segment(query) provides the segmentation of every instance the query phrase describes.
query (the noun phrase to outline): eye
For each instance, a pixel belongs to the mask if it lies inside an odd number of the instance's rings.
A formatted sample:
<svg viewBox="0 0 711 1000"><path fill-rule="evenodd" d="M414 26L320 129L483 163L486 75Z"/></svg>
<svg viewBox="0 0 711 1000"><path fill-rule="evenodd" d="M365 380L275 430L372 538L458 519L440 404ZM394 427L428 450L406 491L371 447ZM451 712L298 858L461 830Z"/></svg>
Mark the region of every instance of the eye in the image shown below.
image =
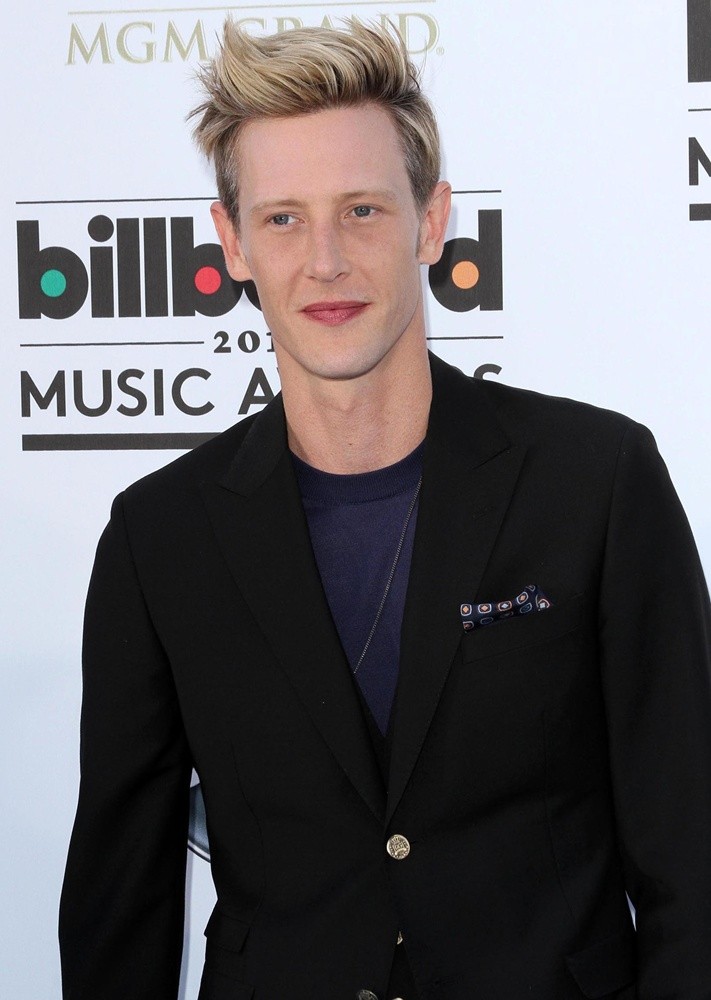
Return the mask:
<svg viewBox="0 0 711 1000"><path fill-rule="evenodd" d="M289 214L285 213L281 213L271 217L270 222L276 226L283 227L289 225L291 221L293 221L295 217Z"/></svg>
<svg viewBox="0 0 711 1000"><path fill-rule="evenodd" d="M353 213L356 217L361 218L368 218L373 214L375 210L372 206L364 205L360 205L353 208Z"/></svg>

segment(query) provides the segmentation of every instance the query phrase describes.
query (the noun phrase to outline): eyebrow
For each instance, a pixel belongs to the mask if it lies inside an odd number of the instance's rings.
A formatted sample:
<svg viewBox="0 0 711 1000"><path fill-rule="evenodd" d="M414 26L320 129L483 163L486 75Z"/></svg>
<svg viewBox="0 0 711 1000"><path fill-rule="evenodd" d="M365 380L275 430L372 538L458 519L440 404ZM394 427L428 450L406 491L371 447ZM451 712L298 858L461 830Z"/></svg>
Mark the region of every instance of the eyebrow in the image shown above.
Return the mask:
<svg viewBox="0 0 711 1000"><path fill-rule="evenodd" d="M366 203L372 200L394 203L398 201L396 193L388 189L371 189L346 192L337 196L333 201L360 201ZM250 211L250 215L263 213L265 211L290 208L300 210L307 207L306 203L298 199L285 197L278 199L272 199L257 203Z"/></svg>

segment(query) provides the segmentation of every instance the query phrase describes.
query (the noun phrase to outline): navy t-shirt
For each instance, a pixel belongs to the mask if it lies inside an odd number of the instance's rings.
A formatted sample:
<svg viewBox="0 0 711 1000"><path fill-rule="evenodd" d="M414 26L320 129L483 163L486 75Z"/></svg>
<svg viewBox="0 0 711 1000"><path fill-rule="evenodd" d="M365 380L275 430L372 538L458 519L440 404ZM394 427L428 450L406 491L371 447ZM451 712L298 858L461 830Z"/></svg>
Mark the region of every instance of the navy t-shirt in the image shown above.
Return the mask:
<svg viewBox="0 0 711 1000"><path fill-rule="evenodd" d="M381 734L386 735L397 685L402 617L409 574L417 511L416 502L411 514L393 578L380 618L365 655L361 657L380 606L406 520L421 477L423 447L422 443L417 449L396 464L367 473L341 475L321 471L292 456L307 518L314 553L328 603L344 650L364 698Z"/></svg>

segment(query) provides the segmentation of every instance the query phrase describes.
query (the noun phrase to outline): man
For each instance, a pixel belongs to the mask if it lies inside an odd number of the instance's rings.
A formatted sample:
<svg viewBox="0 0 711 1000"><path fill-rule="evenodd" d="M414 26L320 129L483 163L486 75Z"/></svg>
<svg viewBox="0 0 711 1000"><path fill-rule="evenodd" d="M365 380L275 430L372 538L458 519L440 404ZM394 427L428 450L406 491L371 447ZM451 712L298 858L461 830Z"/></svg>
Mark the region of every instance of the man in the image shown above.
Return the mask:
<svg viewBox="0 0 711 1000"><path fill-rule="evenodd" d="M402 47L385 32L302 30L253 41L227 24L222 52L204 74L208 97L199 109L198 140L216 162L220 200L212 210L232 278L255 281L277 355L283 393L263 410L119 496L98 552L86 614L81 793L62 899L61 930L65 1000L175 1000L180 969L189 781L194 766L202 782L218 901L209 923L200 1000L572 1000L579 997L696 1000L711 998L711 719L708 592L688 526L649 431L620 414L464 376L427 353L419 271L442 254L451 190L440 178L437 127Z"/></svg>

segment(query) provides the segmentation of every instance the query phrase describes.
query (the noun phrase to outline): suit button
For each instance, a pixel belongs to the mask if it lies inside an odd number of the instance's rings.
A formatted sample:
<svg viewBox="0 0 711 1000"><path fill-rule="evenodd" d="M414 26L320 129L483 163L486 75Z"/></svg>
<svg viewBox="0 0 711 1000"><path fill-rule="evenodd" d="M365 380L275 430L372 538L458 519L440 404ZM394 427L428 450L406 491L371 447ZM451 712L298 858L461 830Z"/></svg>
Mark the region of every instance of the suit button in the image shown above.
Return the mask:
<svg viewBox="0 0 711 1000"><path fill-rule="evenodd" d="M356 992L355 1000L378 1000L377 995L371 991L367 989L361 989Z"/></svg>
<svg viewBox="0 0 711 1000"><path fill-rule="evenodd" d="M410 854L410 844L406 837L396 834L389 838L386 846L388 854L395 860L404 860Z"/></svg>

